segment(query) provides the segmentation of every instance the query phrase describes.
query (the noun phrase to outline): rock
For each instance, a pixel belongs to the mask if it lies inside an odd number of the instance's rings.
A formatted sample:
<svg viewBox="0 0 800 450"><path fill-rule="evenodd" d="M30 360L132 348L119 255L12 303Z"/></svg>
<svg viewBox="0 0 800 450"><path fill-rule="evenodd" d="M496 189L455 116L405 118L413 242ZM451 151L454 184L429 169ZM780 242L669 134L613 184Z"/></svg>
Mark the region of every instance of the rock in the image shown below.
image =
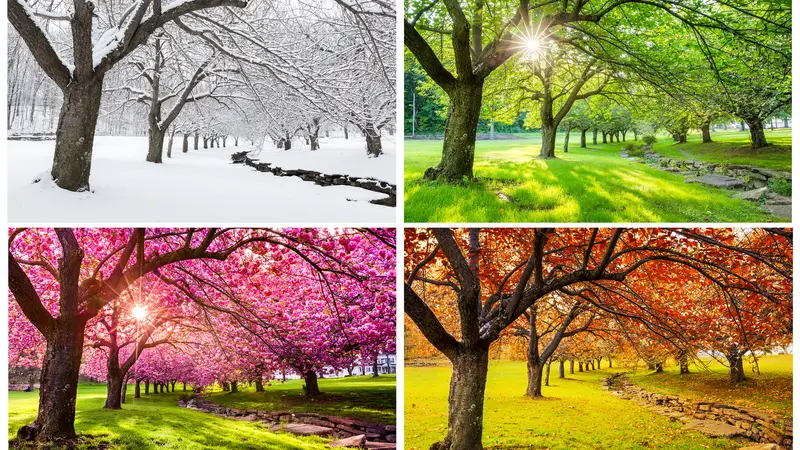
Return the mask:
<svg viewBox="0 0 800 450"><path fill-rule="evenodd" d="M360 435L353 436L346 438L337 440L329 443L329 446L334 447L346 447L365 448L366 440L366 436L362 434Z"/></svg>
<svg viewBox="0 0 800 450"><path fill-rule="evenodd" d="M692 177L685 180L686 183L697 183L708 186L726 189L738 189L743 188L747 185L744 181L728 176L716 174L710 174L702 176Z"/></svg>
<svg viewBox="0 0 800 450"><path fill-rule="evenodd" d="M780 446L776 444L772 443L767 443L769 444L758 444L740 448L737 450L781 450Z"/></svg>
<svg viewBox="0 0 800 450"><path fill-rule="evenodd" d="M694 430L699 431L711 437L724 437L728 438L747 437L745 431L739 428L721 422L710 420L691 420L685 424L682 429L687 430Z"/></svg>
<svg viewBox="0 0 800 450"><path fill-rule="evenodd" d="M743 192L733 195L732 198L741 199L755 202L760 200L769 193L769 189L766 187L759 188Z"/></svg>
<svg viewBox="0 0 800 450"><path fill-rule="evenodd" d="M250 422L253 422L258 421L258 415L254 413L248 415L239 417L238 420Z"/></svg>
<svg viewBox="0 0 800 450"><path fill-rule="evenodd" d="M369 449L390 450L396 450L397 447L395 443L373 442L368 442L365 444L365 448Z"/></svg>
<svg viewBox="0 0 800 450"><path fill-rule="evenodd" d="M302 436L332 436L335 431L331 428L308 424L298 423L289 423L282 425L277 425L271 428L274 431L283 431Z"/></svg>
<svg viewBox="0 0 800 450"><path fill-rule="evenodd" d="M772 215L781 218L787 219L791 219L792 213L792 208L791 204L787 205L778 205L766 204L762 207L766 210Z"/></svg>
<svg viewBox="0 0 800 450"><path fill-rule="evenodd" d="M767 198L764 204L779 205L791 205L792 201L791 197L782 196L771 192L767 194Z"/></svg>

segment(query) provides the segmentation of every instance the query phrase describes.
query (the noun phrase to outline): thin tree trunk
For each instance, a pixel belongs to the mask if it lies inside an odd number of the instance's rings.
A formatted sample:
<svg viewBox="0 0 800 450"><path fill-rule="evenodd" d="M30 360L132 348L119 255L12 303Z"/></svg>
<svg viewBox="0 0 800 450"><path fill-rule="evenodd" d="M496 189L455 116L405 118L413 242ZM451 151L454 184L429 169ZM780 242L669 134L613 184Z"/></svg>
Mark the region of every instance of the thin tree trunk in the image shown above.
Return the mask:
<svg viewBox="0 0 800 450"><path fill-rule="evenodd" d="M145 395L149 395L150 393L150 382L149 380L145 380Z"/></svg>
<svg viewBox="0 0 800 450"><path fill-rule="evenodd" d="M136 379L135 381L135 385L134 398L141 398L141 379Z"/></svg>
<svg viewBox="0 0 800 450"><path fill-rule="evenodd" d="M593 145L597 145L597 139L598 131L595 127L595 129L593 129L593 138L592 136Z"/></svg>
<svg viewBox="0 0 800 450"><path fill-rule="evenodd" d="M586 134L588 130L586 129L581 129L580 146L580 148L587 148L586 135Z"/></svg>
<svg viewBox="0 0 800 450"><path fill-rule="evenodd" d="M182 151L183 153L187 153L189 149L189 142L188 140L189 138L187 134L184 134L183 137L182 147Z"/></svg>
<svg viewBox="0 0 800 450"><path fill-rule="evenodd" d="M549 386L550 369L551 369L552 358L549 358L546 364L545 369L544 386Z"/></svg>
<svg viewBox="0 0 800 450"><path fill-rule="evenodd" d="M564 153L568 153L568 148L570 135L571 129L569 128L567 128L565 137L564 141L563 150Z"/></svg>

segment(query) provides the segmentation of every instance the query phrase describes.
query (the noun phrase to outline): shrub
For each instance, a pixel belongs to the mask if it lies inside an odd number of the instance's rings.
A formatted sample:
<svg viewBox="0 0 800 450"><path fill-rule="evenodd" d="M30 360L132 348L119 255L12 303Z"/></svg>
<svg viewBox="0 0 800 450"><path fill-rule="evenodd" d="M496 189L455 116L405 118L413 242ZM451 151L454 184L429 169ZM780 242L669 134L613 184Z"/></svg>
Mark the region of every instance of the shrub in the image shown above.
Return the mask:
<svg viewBox="0 0 800 450"><path fill-rule="evenodd" d="M773 177L768 183L771 190L780 195L785 196L792 196L792 186L791 182L783 178L777 177Z"/></svg>
<svg viewBox="0 0 800 450"><path fill-rule="evenodd" d="M629 156L639 157L643 157L644 155L644 148L642 147L638 147L630 143L626 145L625 149L627 152Z"/></svg>
<svg viewBox="0 0 800 450"><path fill-rule="evenodd" d="M657 141L657 139L652 135L647 135L642 138L643 143L647 145L651 145L656 143Z"/></svg>

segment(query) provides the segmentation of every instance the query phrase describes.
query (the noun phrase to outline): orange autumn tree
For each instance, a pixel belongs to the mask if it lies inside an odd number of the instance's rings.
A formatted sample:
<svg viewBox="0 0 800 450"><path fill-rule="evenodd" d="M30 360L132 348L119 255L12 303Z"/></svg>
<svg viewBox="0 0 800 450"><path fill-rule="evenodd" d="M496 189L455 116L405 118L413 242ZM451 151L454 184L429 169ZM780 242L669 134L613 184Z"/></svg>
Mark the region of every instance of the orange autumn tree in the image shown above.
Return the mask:
<svg viewBox="0 0 800 450"><path fill-rule="evenodd" d="M484 396L490 346L504 335L509 327L529 310L557 293L605 314L642 324L649 332L677 348L691 343L682 329L681 307L692 304L694 296L683 288L690 280L719 288L725 295L708 298L709 302L727 305L728 314L739 312L745 298L757 298L784 314L791 314L791 231L771 229L521 229L456 229L406 230L404 304L406 313L427 341L452 362L447 435L431 448L476 450L481 448ZM651 295L655 286L671 295ZM740 323L742 334L749 331Z"/></svg>

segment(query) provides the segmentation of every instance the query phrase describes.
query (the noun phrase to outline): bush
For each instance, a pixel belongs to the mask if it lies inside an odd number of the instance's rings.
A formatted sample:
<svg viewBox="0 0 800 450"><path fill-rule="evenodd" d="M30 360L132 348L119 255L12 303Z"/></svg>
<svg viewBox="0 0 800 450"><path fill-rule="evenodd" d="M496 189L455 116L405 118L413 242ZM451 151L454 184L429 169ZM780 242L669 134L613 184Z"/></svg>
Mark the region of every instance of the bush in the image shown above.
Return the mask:
<svg viewBox="0 0 800 450"><path fill-rule="evenodd" d="M656 136L648 135L642 138L643 143L647 145L651 145L656 143L657 141L658 140L654 137Z"/></svg>
<svg viewBox="0 0 800 450"><path fill-rule="evenodd" d="M637 147L630 144L626 147L629 156L640 157L644 157L644 148L642 147Z"/></svg>
<svg viewBox="0 0 800 450"><path fill-rule="evenodd" d="M769 185L770 189L776 193L783 196L792 196L792 186L791 182L783 178L776 177L769 180Z"/></svg>

